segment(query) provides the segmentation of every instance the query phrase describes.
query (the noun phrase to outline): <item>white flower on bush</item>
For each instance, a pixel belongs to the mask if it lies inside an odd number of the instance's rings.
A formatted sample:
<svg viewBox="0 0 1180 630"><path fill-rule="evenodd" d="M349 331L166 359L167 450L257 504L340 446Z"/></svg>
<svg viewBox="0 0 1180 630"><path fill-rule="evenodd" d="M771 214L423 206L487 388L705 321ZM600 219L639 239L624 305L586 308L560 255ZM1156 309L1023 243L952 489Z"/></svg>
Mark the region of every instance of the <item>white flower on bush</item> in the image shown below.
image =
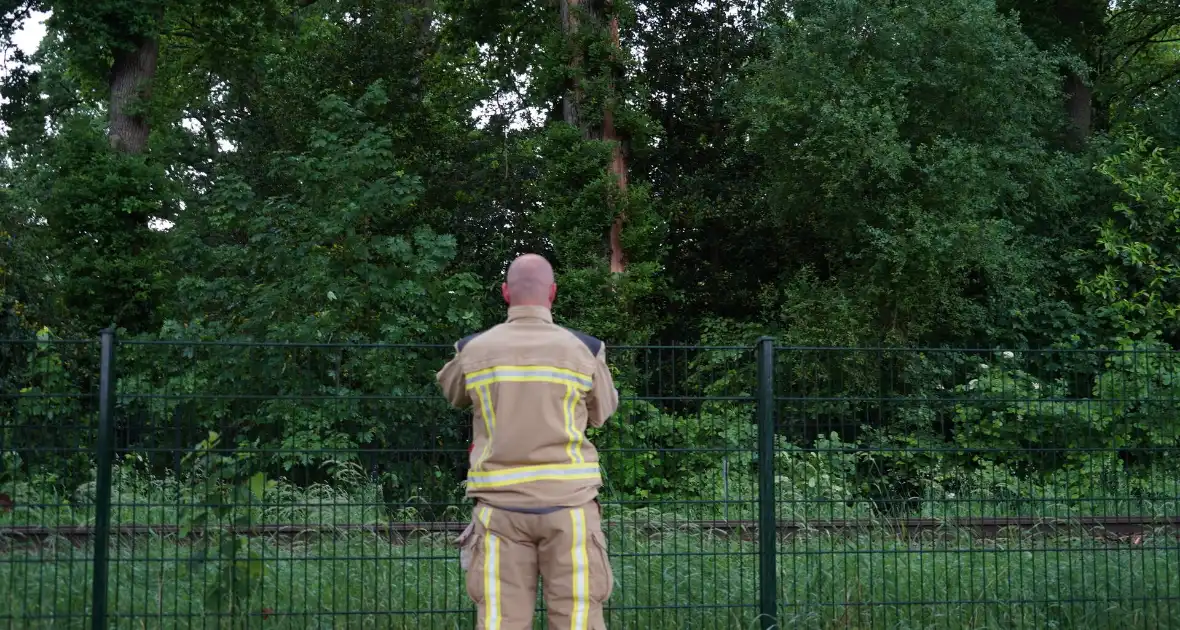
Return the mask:
<svg viewBox="0 0 1180 630"><path fill-rule="evenodd" d="M1010 351L1006 351L1002 353L1002 357L1009 360L1014 358L1014 353Z"/></svg>
<svg viewBox="0 0 1180 630"><path fill-rule="evenodd" d="M972 380L968 382L967 387L968 390L974 390L978 383L978 379L972 379Z"/></svg>
<svg viewBox="0 0 1180 630"><path fill-rule="evenodd" d="M1032 382L1032 386L1034 390L1038 390L1042 387L1041 386L1040 384L1036 382Z"/></svg>
<svg viewBox="0 0 1180 630"><path fill-rule="evenodd" d="M985 371L989 369L989 365L987 364L981 363L979 366L980 370L984 370Z"/></svg>

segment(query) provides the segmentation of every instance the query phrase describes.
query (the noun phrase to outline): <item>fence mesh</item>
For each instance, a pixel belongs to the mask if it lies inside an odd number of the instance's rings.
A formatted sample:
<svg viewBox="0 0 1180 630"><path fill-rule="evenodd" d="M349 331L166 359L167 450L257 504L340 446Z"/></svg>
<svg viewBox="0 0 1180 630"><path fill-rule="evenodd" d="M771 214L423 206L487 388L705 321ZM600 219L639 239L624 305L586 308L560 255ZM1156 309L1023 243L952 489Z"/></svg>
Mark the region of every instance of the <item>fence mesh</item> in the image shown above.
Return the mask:
<svg viewBox="0 0 1180 630"><path fill-rule="evenodd" d="M0 626L11 628L80 627L90 619L93 547L85 542L93 532L96 493L94 452L98 421L97 395L100 351L96 342L57 341L53 344L21 341L0 343Z"/></svg>
<svg viewBox="0 0 1180 630"><path fill-rule="evenodd" d="M777 552L783 626L811 627L829 623L852 627L1174 627L1179 622L1176 530L1180 466L1175 463L1180 407L1177 354L1169 352L875 350L869 349L780 349L776 354L776 508L786 530Z"/></svg>
<svg viewBox="0 0 1180 630"><path fill-rule="evenodd" d="M607 611L608 627L731 628L763 624L803 628L860 627L1180 627L1179 465L1176 461L1180 363L1172 352L988 351L775 348L761 370L755 348L649 347L608 350L624 402L608 426L589 435L599 449L605 478L601 498L616 584ZM0 342L0 628L92 627L95 592L105 593L106 624L116 628L289 627L469 628L475 623L453 541L471 514L463 495L472 417L445 405L433 375L453 351L450 346L314 345L122 341L106 360L117 381L109 415L112 446L106 590L93 588L97 519L100 347L96 342ZM544 602L538 594L536 627L545 627Z"/></svg>

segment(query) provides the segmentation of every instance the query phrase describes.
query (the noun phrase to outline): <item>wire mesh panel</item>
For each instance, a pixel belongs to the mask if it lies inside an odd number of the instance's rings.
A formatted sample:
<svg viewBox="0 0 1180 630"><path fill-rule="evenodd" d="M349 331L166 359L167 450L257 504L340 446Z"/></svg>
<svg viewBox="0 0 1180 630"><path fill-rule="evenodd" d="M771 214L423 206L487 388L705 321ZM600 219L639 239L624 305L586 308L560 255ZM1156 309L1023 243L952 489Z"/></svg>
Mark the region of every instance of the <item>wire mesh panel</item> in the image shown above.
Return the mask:
<svg viewBox="0 0 1180 630"><path fill-rule="evenodd" d="M453 352L450 346L305 345L127 341L118 344L110 371L117 380L108 416L113 418L110 483L108 563L106 620L114 628L337 628L470 628L475 622L453 540L470 518L470 504L462 495L472 429L470 413L447 408L433 377ZM749 348L611 348L609 358L622 394L620 411L604 428L588 432L600 451L605 486L600 497L615 581L606 616L611 627L729 628L750 622L757 607L757 547L751 534L758 491ZM1 597L9 627L87 627L94 541L95 415L98 364L95 344L60 345L53 355L70 376L60 379L51 368L33 368L29 356L52 363L41 346L28 344L21 369L6 369L4 412L4 450L20 456L5 463L4 506ZM536 628L547 627L543 588L538 593Z"/></svg>
<svg viewBox="0 0 1180 630"><path fill-rule="evenodd" d="M461 499L470 425L440 398L432 376L451 351L445 347L124 343L121 347L113 520L119 539L111 561L111 617L114 627L273 627L307 628L336 627L429 628L470 627L472 621L456 554L449 543L469 511Z"/></svg>
<svg viewBox="0 0 1180 630"><path fill-rule="evenodd" d="M779 348L749 348L651 347L608 350L623 401L616 417L587 436L598 446L605 483L601 498L615 581L606 616L610 627L727 628L777 623L779 627L1180 627L1180 459L1180 360L1174 351L981 351ZM463 491L471 433L471 414L448 408L433 379L452 347L125 342L114 353L109 333L99 343L39 341L0 343L0 628L88 628L91 617L114 628L283 627L470 628L475 622L453 540L471 516ZM544 592L539 588L535 628L546 627Z"/></svg>
<svg viewBox="0 0 1180 630"><path fill-rule="evenodd" d="M785 627L972 627L1039 628L1175 627L1180 625L1180 549L1177 540L1180 463L1175 458L1180 421L1180 361L1174 352L986 351L823 349L783 348L776 353L778 439L774 461L780 537L778 563L780 623Z"/></svg>
<svg viewBox="0 0 1180 630"><path fill-rule="evenodd" d="M99 360L97 343L50 340L16 341L0 341L0 628L82 627L89 619L93 549L88 534L95 517L95 450L97 415L96 395Z"/></svg>
<svg viewBox="0 0 1180 630"><path fill-rule="evenodd" d="M748 626L757 613L757 547L751 534L756 516L757 482L751 348L650 347L607 350L623 397L619 412L602 430L589 436L599 448L604 470L604 520L616 582L607 610L608 628L728 628Z"/></svg>

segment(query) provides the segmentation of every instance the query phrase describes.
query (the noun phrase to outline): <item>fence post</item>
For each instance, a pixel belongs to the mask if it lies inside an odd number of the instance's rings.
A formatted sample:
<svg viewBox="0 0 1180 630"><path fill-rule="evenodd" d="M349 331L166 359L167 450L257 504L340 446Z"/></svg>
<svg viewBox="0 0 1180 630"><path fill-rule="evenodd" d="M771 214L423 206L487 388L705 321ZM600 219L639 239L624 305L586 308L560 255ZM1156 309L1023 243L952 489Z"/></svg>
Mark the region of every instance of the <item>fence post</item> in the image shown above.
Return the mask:
<svg viewBox="0 0 1180 630"><path fill-rule="evenodd" d="M98 423L96 454L97 464L94 547L92 587L92 630L106 630L107 624L110 522L111 518L112 464L114 445L115 365L115 347L116 337L113 329L104 329L100 335L101 342Z"/></svg>
<svg viewBox="0 0 1180 630"><path fill-rule="evenodd" d="M766 630L776 627L778 610L777 602L777 532L774 451L775 438L774 411L774 351L772 338L762 336L757 343L757 361L758 385L756 398L758 434L759 508L758 528L759 552L760 611L761 629Z"/></svg>

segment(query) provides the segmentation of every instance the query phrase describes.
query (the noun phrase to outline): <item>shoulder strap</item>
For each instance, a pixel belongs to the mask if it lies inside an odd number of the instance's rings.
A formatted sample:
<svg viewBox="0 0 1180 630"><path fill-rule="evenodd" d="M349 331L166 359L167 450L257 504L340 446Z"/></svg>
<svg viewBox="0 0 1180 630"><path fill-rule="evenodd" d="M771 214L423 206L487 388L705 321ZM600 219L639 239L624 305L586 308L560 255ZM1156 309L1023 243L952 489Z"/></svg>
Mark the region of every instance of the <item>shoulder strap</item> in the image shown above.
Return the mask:
<svg viewBox="0 0 1180 630"><path fill-rule="evenodd" d="M479 336L484 333L481 331L467 336L459 340L456 344L457 350L461 352L466 345L471 341Z"/></svg>
<svg viewBox="0 0 1180 630"><path fill-rule="evenodd" d="M566 330L578 338L589 350L593 356L597 356L603 345L602 341L592 336L576 330L567 328Z"/></svg>

